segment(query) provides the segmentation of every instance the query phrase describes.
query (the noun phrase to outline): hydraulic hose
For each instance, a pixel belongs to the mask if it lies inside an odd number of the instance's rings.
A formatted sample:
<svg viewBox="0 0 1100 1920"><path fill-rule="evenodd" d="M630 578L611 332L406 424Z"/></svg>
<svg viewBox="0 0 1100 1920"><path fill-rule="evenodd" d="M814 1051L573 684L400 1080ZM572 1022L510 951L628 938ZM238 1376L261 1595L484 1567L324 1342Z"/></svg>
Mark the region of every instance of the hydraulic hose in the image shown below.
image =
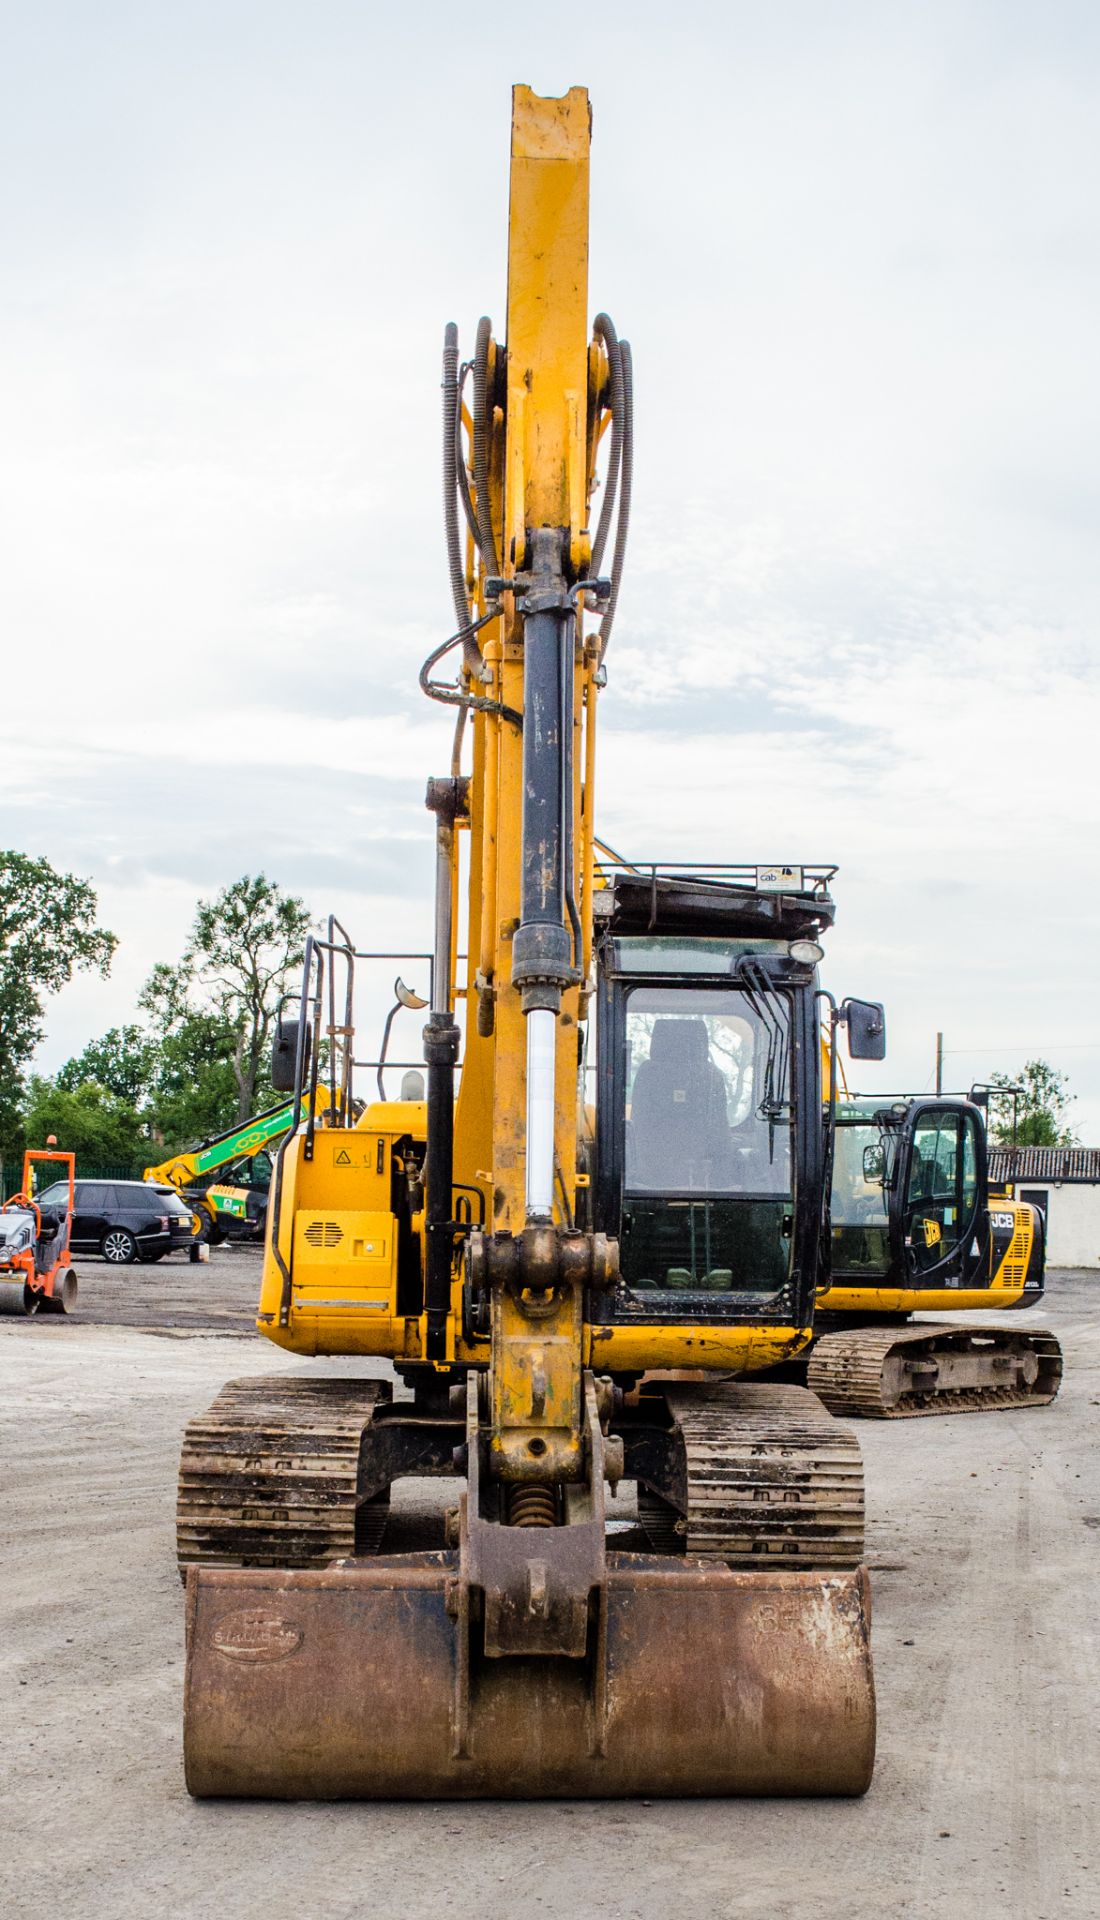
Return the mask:
<svg viewBox="0 0 1100 1920"><path fill-rule="evenodd" d="M455 433L455 457L459 492L467 525L476 547L480 547L481 536L471 495L465 453L462 442L462 401L465 384L471 370L470 362L461 362L458 372L454 427Z"/></svg>
<svg viewBox="0 0 1100 1920"><path fill-rule="evenodd" d="M460 541L457 504L458 488L455 421L458 408L458 333L455 323L448 323L445 329L443 353L442 401L443 409L443 483L444 517L448 567L457 624L462 636L464 661L468 672L480 678L481 654L472 633Z"/></svg>
<svg viewBox="0 0 1100 1920"><path fill-rule="evenodd" d="M611 391L612 436L603 498L592 551L591 572L594 578L601 573L603 557L611 527L619 479L623 434L622 381L618 335L608 315L600 312L593 323L594 335L603 341L609 360Z"/></svg>
<svg viewBox="0 0 1100 1920"><path fill-rule="evenodd" d="M518 726L522 727L522 715L515 710L488 697L474 695L463 690L459 683L447 684L431 680L431 671L448 652L461 643L465 646L473 641L473 637L480 629L499 617L498 610L494 607L475 621L466 620L461 629L432 650L422 666L418 677L421 690L430 699L462 709L497 713Z"/></svg>
<svg viewBox="0 0 1100 1920"><path fill-rule="evenodd" d="M600 628L600 662L604 659L609 642L623 574L631 508L633 468L633 385L631 348L626 340L617 343L621 382L622 428L618 508L611 576L611 592Z"/></svg>
<svg viewBox="0 0 1100 1920"><path fill-rule="evenodd" d="M492 411L488 387L488 360L491 337L491 320L484 315L478 323L475 343L473 409L473 426L474 477L476 492L476 511L479 530L478 542L486 571L489 575L497 575L499 571L491 513L489 481L489 452L492 423Z"/></svg>

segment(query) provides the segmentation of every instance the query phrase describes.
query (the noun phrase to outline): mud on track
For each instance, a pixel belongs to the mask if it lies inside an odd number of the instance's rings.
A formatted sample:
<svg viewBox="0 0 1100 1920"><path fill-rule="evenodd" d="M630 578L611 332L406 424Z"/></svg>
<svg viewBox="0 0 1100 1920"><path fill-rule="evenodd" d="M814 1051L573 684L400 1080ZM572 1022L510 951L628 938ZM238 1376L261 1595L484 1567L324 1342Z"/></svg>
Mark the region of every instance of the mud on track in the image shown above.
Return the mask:
<svg viewBox="0 0 1100 1920"><path fill-rule="evenodd" d="M1048 1920L1100 1910L1100 1733L1100 1276L1055 1274L1040 1317L1063 1337L1068 1369L1062 1396L1050 1409L859 1426L867 1467L881 1753L872 1792L863 1803L661 1803L431 1806L194 1805L184 1792L178 1755L183 1603L171 1553L174 1484L181 1428L229 1376L302 1366L249 1332L259 1272L255 1253L219 1248L206 1268L178 1259L120 1270L84 1262L75 1321L0 1322L0 1695L3 1700L4 1842L0 1854L0 1908L8 1915L263 1920L527 1919L593 1913L610 1920L920 1916ZM360 1363L310 1362L307 1371L371 1371Z"/></svg>

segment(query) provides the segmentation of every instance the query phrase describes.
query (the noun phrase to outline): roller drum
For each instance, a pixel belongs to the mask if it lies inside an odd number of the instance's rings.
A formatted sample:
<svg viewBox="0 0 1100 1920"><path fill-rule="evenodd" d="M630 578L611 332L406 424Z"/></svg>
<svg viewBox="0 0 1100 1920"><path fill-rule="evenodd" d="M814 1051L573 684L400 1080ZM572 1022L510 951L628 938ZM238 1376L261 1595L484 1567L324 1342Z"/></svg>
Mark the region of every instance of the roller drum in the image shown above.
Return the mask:
<svg viewBox="0 0 1100 1920"><path fill-rule="evenodd" d="M41 1295L26 1284L20 1272L19 1278L0 1277L0 1316L31 1317L38 1311Z"/></svg>

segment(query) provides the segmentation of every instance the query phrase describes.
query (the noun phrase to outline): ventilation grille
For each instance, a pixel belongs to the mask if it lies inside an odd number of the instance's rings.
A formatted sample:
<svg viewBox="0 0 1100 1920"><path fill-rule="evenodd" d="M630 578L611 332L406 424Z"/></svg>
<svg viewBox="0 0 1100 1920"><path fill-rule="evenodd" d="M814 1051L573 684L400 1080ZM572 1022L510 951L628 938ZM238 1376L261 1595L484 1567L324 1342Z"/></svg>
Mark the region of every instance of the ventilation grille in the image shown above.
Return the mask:
<svg viewBox="0 0 1100 1920"><path fill-rule="evenodd" d="M999 1284L1006 1288L1018 1288L1024 1281L1026 1264L1025 1253L1025 1234L1017 1228L1008 1249L999 1276Z"/></svg>
<svg viewBox="0 0 1100 1920"><path fill-rule="evenodd" d="M332 1248L338 1245L344 1236L343 1231L336 1221L313 1220L304 1231L304 1237L309 1244L316 1248Z"/></svg>

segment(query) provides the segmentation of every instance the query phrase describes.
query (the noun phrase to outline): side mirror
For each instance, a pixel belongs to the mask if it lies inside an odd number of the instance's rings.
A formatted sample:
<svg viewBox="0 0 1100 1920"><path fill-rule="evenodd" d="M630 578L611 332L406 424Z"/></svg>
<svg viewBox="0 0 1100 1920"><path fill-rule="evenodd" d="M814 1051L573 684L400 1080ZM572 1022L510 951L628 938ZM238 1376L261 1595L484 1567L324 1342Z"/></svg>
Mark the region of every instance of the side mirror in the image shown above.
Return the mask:
<svg viewBox="0 0 1100 1920"><path fill-rule="evenodd" d="M885 1151L880 1142L866 1146L863 1151L862 1162L864 1180L870 1183L882 1182L885 1171Z"/></svg>
<svg viewBox="0 0 1100 1920"><path fill-rule="evenodd" d="M885 1012L882 1004L853 999L844 1001L842 1010L848 1028L848 1049L851 1059L880 1061L885 1058L886 1046Z"/></svg>
<svg viewBox="0 0 1100 1920"><path fill-rule="evenodd" d="M291 1094L295 1092L295 1071L300 1020L293 1017L283 1017L279 1020L273 1046L271 1066L271 1081L276 1093ZM311 1032L307 1026L305 1037L303 1076L308 1074L311 1045Z"/></svg>

